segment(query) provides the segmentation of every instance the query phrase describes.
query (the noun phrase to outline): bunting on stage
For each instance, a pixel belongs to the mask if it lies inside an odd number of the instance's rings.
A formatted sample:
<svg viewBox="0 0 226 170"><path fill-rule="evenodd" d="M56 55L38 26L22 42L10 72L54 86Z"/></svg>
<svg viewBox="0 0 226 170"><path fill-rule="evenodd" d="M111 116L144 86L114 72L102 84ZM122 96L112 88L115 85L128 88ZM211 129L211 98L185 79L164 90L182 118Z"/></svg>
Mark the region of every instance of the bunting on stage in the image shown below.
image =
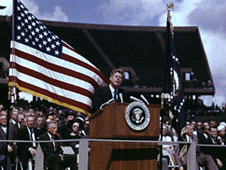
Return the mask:
<svg viewBox="0 0 226 170"><path fill-rule="evenodd" d="M96 87L106 85L108 81L101 71L69 45L52 32L48 30L46 26L33 15L28 10L19 0L15 0L14 7L14 31L15 35L11 43L10 65L9 74L9 86L15 86L21 90L55 103L69 108L78 111L88 114L92 104L92 97Z"/></svg>

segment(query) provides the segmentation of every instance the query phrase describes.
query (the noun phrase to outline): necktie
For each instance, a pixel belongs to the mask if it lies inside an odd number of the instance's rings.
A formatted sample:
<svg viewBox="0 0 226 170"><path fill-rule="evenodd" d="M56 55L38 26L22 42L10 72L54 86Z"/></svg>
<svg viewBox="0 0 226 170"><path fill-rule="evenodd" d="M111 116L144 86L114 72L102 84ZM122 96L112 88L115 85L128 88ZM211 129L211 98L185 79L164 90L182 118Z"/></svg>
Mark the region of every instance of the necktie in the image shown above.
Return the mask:
<svg viewBox="0 0 226 170"><path fill-rule="evenodd" d="M32 146L35 147L36 147L35 138L35 134L33 133L33 129L30 129L30 140L35 142L32 142Z"/></svg>
<svg viewBox="0 0 226 170"><path fill-rule="evenodd" d="M114 98L115 102L119 102L118 89L115 89L114 96Z"/></svg>
<svg viewBox="0 0 226 170"><path fill-rule="evenodd" d="M53 145L54 151L56 151L56 145L55 147L54 137L52 135L50 139L52 141Z"/></svg>

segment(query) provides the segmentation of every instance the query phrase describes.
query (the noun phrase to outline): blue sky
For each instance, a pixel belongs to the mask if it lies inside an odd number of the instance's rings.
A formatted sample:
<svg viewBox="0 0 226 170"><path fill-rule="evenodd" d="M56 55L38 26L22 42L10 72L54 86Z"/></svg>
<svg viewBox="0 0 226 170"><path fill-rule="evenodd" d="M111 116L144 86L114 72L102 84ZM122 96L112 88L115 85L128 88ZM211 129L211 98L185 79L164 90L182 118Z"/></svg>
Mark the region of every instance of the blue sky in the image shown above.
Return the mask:
<svg viewBox="0 0 226 170"><path fill-rule="evenodd" d="M208 96L203 97L208 105L214 102L220 105L226 102L226 51L225 53L226 45L226 22L225 18L226 14L226 1L212 0L176 0L172 1L162 0L22 0L22 1L34 15L40 19L60 21L75 22L88 23L105 24L124 25L157 26L165 26L166 14L166 3L173 2L175 6L173 11L171 12L173 25L176 26L198 26L206 53L216 89L216 93L214 97ZM11 15L11 0L0 0L0 5L4 5L8 7L4 10L0 10L0 15Z"/></svg>

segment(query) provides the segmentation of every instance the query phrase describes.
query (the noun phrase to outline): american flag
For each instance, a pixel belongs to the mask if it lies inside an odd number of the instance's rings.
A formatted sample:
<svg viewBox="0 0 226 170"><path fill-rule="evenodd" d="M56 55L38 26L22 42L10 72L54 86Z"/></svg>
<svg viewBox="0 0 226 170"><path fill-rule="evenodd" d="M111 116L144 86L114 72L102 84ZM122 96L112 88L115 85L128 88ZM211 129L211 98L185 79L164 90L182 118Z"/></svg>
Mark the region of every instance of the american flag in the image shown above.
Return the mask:
<svg viewBox="0 0 226 170"><path fill-rule="evenodd" d="M167 37L167 45L166 43L167 48L165 60L164 73L163 92L164 94L168 94L169 98L170 109L170 113L172 113L173 125L179 134L180 130L186 125L186 116L184 112L184 105L185 101L184 96L184 90L182 82L182 76L180 68L179 58L177 57L174 40L174 36L173 27L171 21L170 22L171 17L168 12L167 25L167 31L166 29Z"/></svg>
<svg viewBox="0 0 226 170"><path fill-rule="evenodd" d="M92 97L96 87L106 85L108 81L101 71L69 45L52 32L48 30L46 26L33 15L28 10L19 0L15 0L14 11L14 27L15 37L11 42L10 66L9 73L9 87L14 85L22 91L28 92L34 95L55 103L69 108L78 111L88 114L92 104Z"/></svg>

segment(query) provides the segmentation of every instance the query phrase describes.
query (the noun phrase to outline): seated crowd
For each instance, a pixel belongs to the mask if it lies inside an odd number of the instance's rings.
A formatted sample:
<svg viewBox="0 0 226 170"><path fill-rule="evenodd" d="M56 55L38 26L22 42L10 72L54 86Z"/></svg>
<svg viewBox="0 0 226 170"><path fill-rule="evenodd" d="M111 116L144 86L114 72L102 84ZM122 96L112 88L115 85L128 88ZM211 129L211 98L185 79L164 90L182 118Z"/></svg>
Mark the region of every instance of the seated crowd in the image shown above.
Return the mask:
<svg viewBox="0 0 226 170"><path fill-rule="evenodd" d="M29 142L19 142L17 143L9 142L7 148L5 142L0 142L0 168L9 170L17 168L23 170L32 169L32 165L33 167L36 154L37 145L36 141L50 141L48 142L41 142L40 145L44 155L44 167L49 170L60 170L63 168L70 167L71 170L77 169L77 162L78 146L79 142L75 140L62 142L58 142L55 140L66 139L78 139L86 137L88 134L88 117L82 113L66 110L67 111L53 109L52 107L45 113L39 111L35 111L31 109L25 110L15 107L11 109L9 122L8 137L9 140L14 140L31 141ZM5 140L7 132L7 112L5 108L1 108L0 113L0 140ZM64 154L64 146L70 146L71 150L71 154ZM5 158L6 154L6 148L7 150L7 158Z"/></svg>
<svg viewBox="0 0 226 170"><path fill-rule="evenodd" d="M218 123L215 121L206 122L196 121L187 122L186 126L181 130L180 136L177 135L176 132L170 124L166 121L162 129L162 141L175 141L196 142L197 144L218 145L226 145L226 123L222 122ZM198 146L196 149L196 170L204 169L207 170L226 170L226 147L216 147ZM162 148L163 161L162 162L162 169L165 170L170 169L165 164L177 165L178 170L187 170L187 155L190 144L181 144L179 145L163 145Z"/></svg>
<svg viewBox="0 0 226 170"><path fill-rule="evenodd" d="M5 142L0 142L0 166L4 168L7 163L7 170L15 169L17 163L20 170L30 169L34 164L34 160L36 153L37 143L33 142L32 141L50 141L47 143L40 143L40 145L44 155L44 167L49 170L59 170L69 166L71 170L77 169L77 158L79 142L73 139L84 138L88 136L88 128L89 122L87 116L77 112L66 110L50 108L46 112L31 110L33 109L23 109L20 107L12 107L9 120L8 139L15 140L31 141L30 143L22 142L15 143L9 142L7 148ZM225 145L226 143L225 139L226 137L225 133L226 123L222 122L218 123L214 121L207 122L195 121L187 122L187 124L181 131L180 137L175 131L168 121L163 124L162 140L168 142L182 140L189 142L195 141L199 144ZM222 170L226 169L226 147L197 147L196 151L197 163L197 170L201 167L207 170ZM162 163L162 170L169 169L169 164L176 165L175 167L180 170L186 170L187 158L187 153L189 148L189 144L168 144L162 146L163 159L167 166ZM0 140L6 139L7 125L7 112L5 108L0 108ZM70 146L75 154L72 155L64 154L62 146ZM62 142L55 142L59 139L71 139L72 141ZM7 149L8 154L5 158L6 149Z"/></svg>

